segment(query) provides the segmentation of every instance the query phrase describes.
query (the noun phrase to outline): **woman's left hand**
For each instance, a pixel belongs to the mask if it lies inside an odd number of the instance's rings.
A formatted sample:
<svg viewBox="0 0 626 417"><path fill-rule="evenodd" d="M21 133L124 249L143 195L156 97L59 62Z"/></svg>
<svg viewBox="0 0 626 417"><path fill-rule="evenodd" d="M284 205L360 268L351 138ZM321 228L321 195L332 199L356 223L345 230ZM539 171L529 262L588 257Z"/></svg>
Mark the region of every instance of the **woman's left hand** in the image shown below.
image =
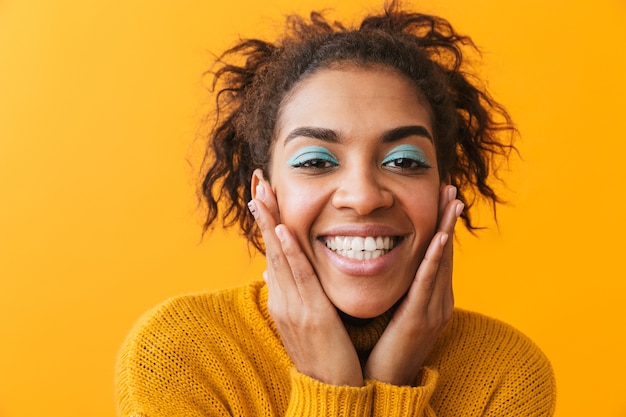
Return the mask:
<svg viewBox="0 0 626 417"><path fill-rule="evenodd" d="M442 330L452 317L454 304L452 285L452 254L454 225L463 208L463 203L456 199L456 189L452 186L446 186L442 188L440 199L440 220L438 230L435 234L418 269L414 280L408 292L396 310L386 329L372 351L364 368L364 378L377 380L395 385L405 385L414 386L420 383L419 378L423 364Z"/></svg>

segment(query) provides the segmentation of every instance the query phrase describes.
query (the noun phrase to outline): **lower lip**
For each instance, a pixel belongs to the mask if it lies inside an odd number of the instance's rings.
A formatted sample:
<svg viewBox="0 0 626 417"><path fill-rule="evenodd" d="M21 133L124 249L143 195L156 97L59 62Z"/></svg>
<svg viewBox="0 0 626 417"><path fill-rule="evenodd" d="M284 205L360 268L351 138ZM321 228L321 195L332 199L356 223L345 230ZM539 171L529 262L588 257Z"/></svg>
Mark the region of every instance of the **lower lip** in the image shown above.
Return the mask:
<svg viewBox="0 0 626 417"><path fill-rule="evenodd" d="M336 268L345 274L355 276L372 276L381 274L388 270L394 263L399 253L398 248L403 242L398 242L394 248L385 254L377 258L368 260L361 260L345 257L340 255L328 248L324 242L318 240L317 244L321 245L322 249Z"/></svg>

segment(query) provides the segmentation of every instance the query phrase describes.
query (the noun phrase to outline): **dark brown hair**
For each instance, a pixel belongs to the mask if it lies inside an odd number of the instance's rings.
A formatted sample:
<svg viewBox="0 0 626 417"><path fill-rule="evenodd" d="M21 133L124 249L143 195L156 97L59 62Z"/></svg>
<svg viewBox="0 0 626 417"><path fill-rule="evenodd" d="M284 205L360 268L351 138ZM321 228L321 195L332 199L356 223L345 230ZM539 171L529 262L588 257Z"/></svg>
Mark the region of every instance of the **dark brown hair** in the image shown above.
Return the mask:
<svg viewBox="0 0 626 417"><path fill-rule="evenodd" d="M438 17L403 10L395 0L386 5L382 14L365 16L358 28L346 28L341 23L328 21L321 13L312 12L308 20L299 16L288 16L284 34L273 42L256 39L244 39L220 56L213 71L212 91L216 92L215 126L208 138L201 191L208 208L204 232L219 219L225 228L238 224L248 239L258 250L263 251L261 238L246 204L251 198L250 184L253 171L261 167L267 176L277 116L284 97L302 79L321 69L344 64L385 67L397 70L413 82L430 106L440 177L449 179L458 188L458 196L466 205L461 217L470 232L478 227L472 223L470 212L478 199L490 201L495 213L495 205L502 201L493 189L498 157L507 157L514 148L512 142L515 130L508 114L502 106L494 100L469 71L467 53L475 55L479 51L469 37L458 34L446 20Z"/></svg>

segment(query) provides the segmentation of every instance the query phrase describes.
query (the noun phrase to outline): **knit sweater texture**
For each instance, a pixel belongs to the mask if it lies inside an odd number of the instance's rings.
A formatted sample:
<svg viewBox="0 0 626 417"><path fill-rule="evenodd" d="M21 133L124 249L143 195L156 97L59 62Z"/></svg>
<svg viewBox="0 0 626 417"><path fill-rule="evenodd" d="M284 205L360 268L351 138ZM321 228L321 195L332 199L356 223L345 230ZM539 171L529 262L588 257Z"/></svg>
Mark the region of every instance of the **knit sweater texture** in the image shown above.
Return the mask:
<svg viewBox="0 0 626 417"><path fill-rule="evenodd" d="M510 326L479 314L457 309L425 362L421 380L414 386L396 386L368 379L362 387L333 386L317 381L298 372L290 361L267 309L267 288L261 281L244 287L214 293L180 296L165 302L142 317L129 335L120 352L117 365L116 388L119 415L124 417L203 416L357 416L362 417L407 416L552 416L555 408L555 383L550 363L534 343ZM370 351L391 319L389 313L363 326L345 325L357 351Z"/></svg>

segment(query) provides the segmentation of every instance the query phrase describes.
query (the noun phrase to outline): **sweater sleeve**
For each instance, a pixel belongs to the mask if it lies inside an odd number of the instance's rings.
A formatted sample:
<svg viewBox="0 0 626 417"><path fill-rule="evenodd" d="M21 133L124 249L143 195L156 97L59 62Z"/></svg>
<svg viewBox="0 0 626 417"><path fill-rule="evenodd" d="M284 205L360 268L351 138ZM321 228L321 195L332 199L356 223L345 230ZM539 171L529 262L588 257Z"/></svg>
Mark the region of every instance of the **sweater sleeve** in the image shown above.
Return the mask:
<svg viewBox="0 0 626 417"><path fill-rule="evenodd" d="M421 384L415 387L407 386L397 386L378 381L367 381L367 384L374 387L373 417L383 417L387 416L402 417L434 417L435 413L429 403L431 397L435 389L438 377L438 371L428 368L423 368L423 374Z"/></svg>
<svg viewBox="0 0 626 417"><path fill-rule="evenodd" d="M357 417L434 417L435 413L429 405L429 400L434 391L438 375L436 371L429 369L424 369L424 374L421 385L417 387L397 386L374 380L367 380L364 387L352 387L328 385L300 373L294 368L291 373L291 394L286 417L318 417L323 416L342 417L352 416Z"/></svg>
<svg viewBox="0 0 626 417"><path fill-rule="evenodd" d="M371 384L361 387L338 386L326 384L300 373L294 368L291 372L291 392L286 417L319 417L323 416L334 417L371 417L374 388Z"/></svg>

